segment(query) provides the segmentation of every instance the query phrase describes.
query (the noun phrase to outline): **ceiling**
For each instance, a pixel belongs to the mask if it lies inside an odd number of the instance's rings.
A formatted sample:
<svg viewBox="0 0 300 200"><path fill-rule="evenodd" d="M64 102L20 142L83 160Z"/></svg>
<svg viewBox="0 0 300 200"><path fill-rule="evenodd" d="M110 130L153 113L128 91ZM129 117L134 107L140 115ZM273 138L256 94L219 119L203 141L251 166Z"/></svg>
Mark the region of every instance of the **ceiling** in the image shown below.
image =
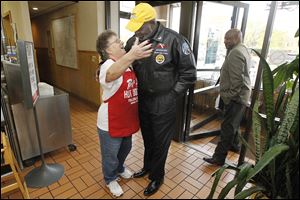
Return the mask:
<svg viewBox="0 0 300 200"><path fill-rule="evenodd" d="M28 3L30 15L31 18L36 17L61 8L78 2L79 1L28 1ZM33 7L37 7L38 9L37 11L32 9Z"/></svg>

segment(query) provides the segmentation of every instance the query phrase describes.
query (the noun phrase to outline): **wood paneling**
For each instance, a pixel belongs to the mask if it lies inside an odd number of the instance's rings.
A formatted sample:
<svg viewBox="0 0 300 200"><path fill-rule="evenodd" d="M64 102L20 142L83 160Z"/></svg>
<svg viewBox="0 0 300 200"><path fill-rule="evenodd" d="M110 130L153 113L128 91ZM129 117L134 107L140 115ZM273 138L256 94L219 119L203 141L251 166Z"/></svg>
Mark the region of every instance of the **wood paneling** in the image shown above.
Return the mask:
<svg viewBox="0 0 300 200"><path fill-rule="evenodd" d="M62 89L79 97L89 102L98 106L101 104L100 93L101 92L99 83L95 81L95 72L98 64L92 61L92 57L94 56L98 58L97 52L89 51L77 51L78 59L78 69L74 69L66 67L61 66L56 64L54 51L48 51L48 48L36 48L40 77L41 81L43 81Z"/></svg>
<svg viewBox="0 0 300 200"><path fill-rule="evenodd" d="M11 14L9 10L8 12L4 13L2 20L3 18L3 27L7 42L7 45L11 46L15 46L16 42L14 37L14 33L15 34L11 24L12 22Z"/></svg>

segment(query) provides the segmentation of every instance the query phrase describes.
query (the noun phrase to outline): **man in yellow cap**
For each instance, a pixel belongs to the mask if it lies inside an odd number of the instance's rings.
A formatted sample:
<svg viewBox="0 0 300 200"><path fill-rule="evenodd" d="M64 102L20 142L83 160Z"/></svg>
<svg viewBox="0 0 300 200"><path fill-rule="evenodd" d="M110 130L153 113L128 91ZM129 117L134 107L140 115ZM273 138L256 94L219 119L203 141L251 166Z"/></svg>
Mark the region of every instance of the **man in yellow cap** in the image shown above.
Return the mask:
<svg viewBox="0 0 300 200"><path fill-rule="evenodd" d="M144 167L132 177L136 178L144 176L149 173L149 178L151 181L145 190L144 195L148 196L154 194L160 187L163 182L165 173L165 164L170 144L175 132L176 116L176 100L178 96L184 94L188 88L192 86L196 79L196 75L195 60L189 44L185 38L174 31L167 28L155 20L156 16L156 12L154 8L146 3L140 3L133 9L130 21L127 25L128 29L136 34L128 40L125 50L129 51L137 36L141 42L147 40L151 43L154 50L152 56L134 62L133 66L138 79L139 109L139 113L141 130L144 141L145 152L144 153Z"/></svg>

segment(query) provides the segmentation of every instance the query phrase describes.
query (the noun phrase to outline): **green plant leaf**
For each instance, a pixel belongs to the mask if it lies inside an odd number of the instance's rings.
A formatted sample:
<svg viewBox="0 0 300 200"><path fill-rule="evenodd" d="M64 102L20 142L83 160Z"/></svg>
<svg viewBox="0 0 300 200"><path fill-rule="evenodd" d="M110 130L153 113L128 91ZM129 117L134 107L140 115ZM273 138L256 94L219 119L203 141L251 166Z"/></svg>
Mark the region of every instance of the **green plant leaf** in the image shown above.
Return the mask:
<svg viewBox="0 0 300 200"><path fill-rule="evenodd" d="M277 99L275 106L275 111L274 115L277 116L278 112L279 111L282 104L283 100L285 96L286 88L286 84L283 84L283 85L280 89Z"/></svg>
<svg viewBox="0 0 300 200"><path fill-rule="evenodd" d="M298 74L293 84L292 89L292 95L291 93L292 97L298 84L299 76L299 74Z"/></svg>
<svg viewBox="0 0 300 200"><path fill-rule="evenodd" d="M299 87L297 91L297 89L292 97L291 101L288 103L285 114L282 121L279 131L277 135L276 141L278 144L285 143L286 143L288 137L289 131L294 123L295 117L297 114L299 103Z"/></svg>
<svg viewBox="0 0 300 200"><path fill-rule="evenodd" d="M255 151L253 149L243 137L243 135L242 137L239 133L239 137L240 141L244 144L242 145L245 145L247 150L249 150L252 155L255 156Z"/></svg>
<svg viewBox="0 0 300 200"><path fill-rule="evenodd" d="M297 131L297 127L299 127L299 106L298 104L297 112L295 117L294 122L290 130L290 132L292 135L292 137L297 136L299 135ZM296 138L298 142L298 137L296 137Z"/></svg>
<svg viewBox="0 0 300 200"><path fill-rule="evenodd" d="M255 168L251 169L248 175L247 180L248 181L252 178L267 166L276 156L289 149L289 146L282 144L278 144L274 146L273 146L267 151L263 155L260 160L254 167Z"/></svg>
<svg viewBox="0 0 300 200"><path fill-rule="evenodd" d="M261 150L260 146L261 134L261 118L259 114L258 113L258 102L255 102L254 109L253 107L253 112L252 117L253 115L252 122L252 129L254 138L255 146L255 157L256 163L260 160Z"/></svg>
<svg viewBox="0 0 300 200"><path fill-rule="evenodd" d="M218 197L218 199L223 199L227 196L229 192L238 182L238 180L236 179L234 179L228 183L227 184L221 191ZM243 178L246 179L246 176Z"/></svg>
<svg viewBox="0 0 300 200"><path fill-rule="evenodd" d="M222 174L223 174L223 173L228 166L226 163L225 165L223 165L220 169L216 171L215 176L216 174L215 180L214 180L212 188L209 195L208 195L207 199L212 199L217 186Z"/></svg>
<svg viewBox="0 0 300 200"><path fill-rule="evenodd" d="M274 103L273 96L274 86L272 73L268 64L266 60L257 51L253 49L253 50L260 58L260 62L262 63L263 69L263 93L265 106L266 110L267 120L267 128L268 134L272 134L273 133L274 123Z"/></svg>
<svg viewBox="0 0 300 200"><path fill-rule="evenodd" d="M248 163L243 163L245 164L241 165L241 169L238 176L236 177L238 181L235 192L235 196L236 195L240 192L241 192L243 188L244 188L247 183L246 179L244 177L246 176L247 178L247 175L252 167L252 165Z"/></svg>
<svg viewBox="0 0 300 200"><path fill-rule="evenodd" d="M285 70L283 69L287 66L285 65L289 62L286 62L282 64L275 68L272 72L273 75L275 75L280 71Z"/></svg>
<svg viewBox="0 0 300 200"><path fill-rule="evenodd" d="M256 186L252 187L241 192L234 197L236 199L244 199L252 194L253 194L260 191L265 191L265 188L260 186Z"/></svg>
<svg viewBox="0 0 300 200"><path fill-rule="evenodd" d="M286 81L285 80L285 79L287 75L285 74L287 74L287 70L286 69L288 65L287 62L279 66L271 72L273 73L271 74L275 74L274 79L274 87L275 89L281 84Z"/></svg>
<svg viewBox="0 0 300 200"><path fill-rule="evenodd" d="M264 65L263 70L263 93L266 110L267 120L267 129L269 133L272 133L274 128L274 106L273 93L274 89L273 84L273 78L271 72L271 71L268 65Z"/></svg>

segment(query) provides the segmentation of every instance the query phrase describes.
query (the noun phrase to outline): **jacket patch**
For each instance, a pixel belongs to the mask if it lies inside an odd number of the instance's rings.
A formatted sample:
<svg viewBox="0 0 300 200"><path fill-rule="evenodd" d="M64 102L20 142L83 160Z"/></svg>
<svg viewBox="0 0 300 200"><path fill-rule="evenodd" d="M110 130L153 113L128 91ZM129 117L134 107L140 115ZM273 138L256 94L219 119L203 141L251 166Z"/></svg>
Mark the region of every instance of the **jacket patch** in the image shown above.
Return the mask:
<svg viewBox="0 0 300 200"><path fill-rule="evenodd" d="M167 45L162 43L158 43L160 44L157 44L156 48L159 49L166 49L167 47Z"/></svg>
<svg viewBox="0 0 300 200"><path fill-rule="evenodd" d="M184 43L183 43L182 47L182 51L185 55L189 55L191 52L191 50L188 44L186 42Z"/></svg>
<svg viewBox="0 0 300 200"><path fill-rule="evenodd" d="M165 61L165 59L164 55L160 54L155 57L156 63L161 64Z"/></svg>

